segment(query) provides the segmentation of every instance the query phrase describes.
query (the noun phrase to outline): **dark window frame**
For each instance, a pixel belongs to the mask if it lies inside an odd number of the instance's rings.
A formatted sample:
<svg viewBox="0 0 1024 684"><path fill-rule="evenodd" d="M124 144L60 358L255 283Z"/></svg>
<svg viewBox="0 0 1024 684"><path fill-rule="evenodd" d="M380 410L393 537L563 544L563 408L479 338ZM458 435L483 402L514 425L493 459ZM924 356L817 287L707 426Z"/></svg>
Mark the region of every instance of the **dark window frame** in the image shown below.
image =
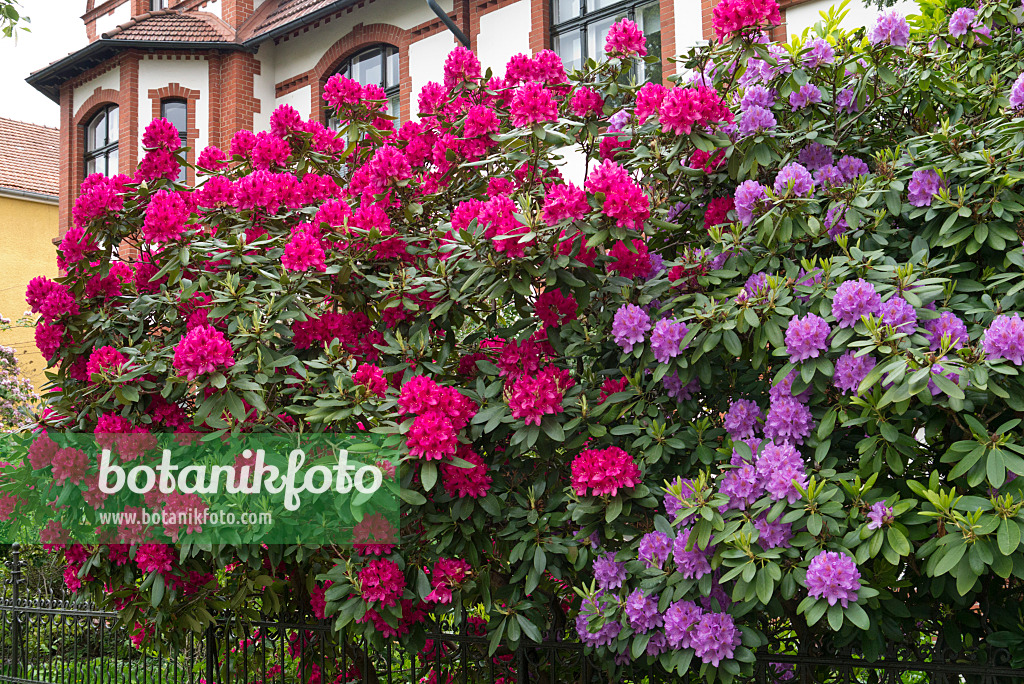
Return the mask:
<svg viewBox="0 0 1024 684"><path fill-rule="evenodd" d="M661 9L659 0L623 0L593 11L587 9L588 0L578 0L579 6L579 14L574 17L554 24L554 19L557 15L558 0L551 0L551 9L553 20L550 31L550 48L555 51L557 36L577 32L579 36L580 44L581 64L585 64L588 59L593 58L599 62L604 56L602 46L597 49L602 50L600 55L589 55L589 42L587 32L588 26L602 21L620 14L626 14L626 18L637 23L638 10L649 5L657 5L659 10L659 33L661 29Z"/></svg>
<svg viewBox="0 0 1024 684"><path fill-rule="evenodd" d="M397 63L400 58L400 52L398 47L388 43L380 42L359 49L342 60L330 75L340 74L348 77L353 62L360 58L364 58L371 53L379 52L381 61L381 81L375 84L383 89L389 102L396 97L400 107L401 85L400 63L395 64L398 72L393 75L393 85L388 87L389 75L389 65L391 54L395 56ZM325 115L329 127L336 127L336 119L327 111ZM400 121L400 111L390 113Z"/></svg>
<svg viewBox="0 0 1024 684"><path fill-rule="evenodd" d="M188 131L188 108L189 104L187 99L180 97L163 98L160 102L160 117L169 120L166 114L167 105L172 104L183 105L185 113L185 127L177 130L183 147L187 145Z"/></svg>
<svg viewBox="0 0 1024 684"><path fill-rule="evenodd" d="M109 166L111 153L119 150L119 129L111 142L110 119L110 113L115 110L119 110L119 105L110 103L97 110L84 125L84 133L85 147L84 160L86 169L91 161L103 159L105 170L104 175L109 177L117 173L119 169L110 169ZM90 132L95 122L101 115L104 119L104 144L94 148L90 149ZM120 122L120 117L118 112L118 129Z"/></svg>

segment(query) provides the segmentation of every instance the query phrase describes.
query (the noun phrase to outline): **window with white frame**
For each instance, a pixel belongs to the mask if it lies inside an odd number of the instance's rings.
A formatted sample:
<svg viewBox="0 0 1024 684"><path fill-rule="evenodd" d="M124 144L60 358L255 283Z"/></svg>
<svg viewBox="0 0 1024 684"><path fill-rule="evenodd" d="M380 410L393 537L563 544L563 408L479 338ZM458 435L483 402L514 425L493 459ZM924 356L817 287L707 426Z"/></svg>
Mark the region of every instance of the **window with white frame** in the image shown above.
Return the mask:
<svg viewBox="0 0 1024 684"><path fill-rule="evenodd" d="M90 119L85 128L85 175L100 173L109 177L118 173L119 110L117 105L106 105Z"/></svg>

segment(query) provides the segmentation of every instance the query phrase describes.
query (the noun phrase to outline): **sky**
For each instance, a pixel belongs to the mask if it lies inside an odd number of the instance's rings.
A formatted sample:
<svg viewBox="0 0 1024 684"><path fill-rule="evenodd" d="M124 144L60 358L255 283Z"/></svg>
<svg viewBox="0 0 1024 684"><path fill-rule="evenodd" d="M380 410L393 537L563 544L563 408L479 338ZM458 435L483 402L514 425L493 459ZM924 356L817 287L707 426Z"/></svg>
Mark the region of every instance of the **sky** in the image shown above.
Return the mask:
<svg viewBox="0 0 1024 684"><path fill-rule="evenodd" d="M85 12L86 0L20 0L22 13L30 17L29 32L18 31L17 40L0 37L0 94L0 117L9 118L54 127L59 127L60 107L27 84L24 79L31 73L86 45L87 39L81 16Z"/></svg>

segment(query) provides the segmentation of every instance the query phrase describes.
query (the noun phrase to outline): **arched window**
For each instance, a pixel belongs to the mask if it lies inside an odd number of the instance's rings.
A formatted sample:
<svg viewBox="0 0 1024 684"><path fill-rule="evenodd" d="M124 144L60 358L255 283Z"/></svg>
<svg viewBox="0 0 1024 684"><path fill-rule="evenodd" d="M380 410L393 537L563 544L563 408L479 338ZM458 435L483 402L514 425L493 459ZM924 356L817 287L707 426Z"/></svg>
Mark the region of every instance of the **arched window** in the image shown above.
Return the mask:
<svg viewBox="0 0 1024 684"><path fill-rule="evenodd" d="M637 59L634 69L634 76L639 82L648 81L660 83L662 79L660 14L659 3L646 0L552 0L554 17L552 31L554 51L560 56L567 70L579 69L587 59L601 60L605 59L604 43L612 24L626 17L636 22L646 38L647 54L659 57L659 61L648 65Z"/></svg>
<svg viewBox="0 0 1024 684"><path fill-rule="evenodd" d="M177 130L183 147L187 145L187 134L188 130L187 121L187 100L180 98L169 98L161 101L160 107L161 117L170 122ZM186 167L182 166L180 170L178 180L184 182L186 175Z"/></svg>
<svg viewBox="0 0 1024 684"><path fill-rule="evenodd" d="M399 56L397 47L385 44L380 44L360 51L346 59L335 72L365 85L375 84L383 88L388 98L388 115L398 117L400 100L399 85ZM329 122L332 127L336 127L337 121L332 117Z"/></svg>
<svg viewBox="0 0 1024 684"><path fill-rule="evenodd" d="M117 105L107 105L94 115L86 126L85 149L85 165L86 175L94 173L100 173L108 177L117 174L118 168L119 111Z"/></svg>

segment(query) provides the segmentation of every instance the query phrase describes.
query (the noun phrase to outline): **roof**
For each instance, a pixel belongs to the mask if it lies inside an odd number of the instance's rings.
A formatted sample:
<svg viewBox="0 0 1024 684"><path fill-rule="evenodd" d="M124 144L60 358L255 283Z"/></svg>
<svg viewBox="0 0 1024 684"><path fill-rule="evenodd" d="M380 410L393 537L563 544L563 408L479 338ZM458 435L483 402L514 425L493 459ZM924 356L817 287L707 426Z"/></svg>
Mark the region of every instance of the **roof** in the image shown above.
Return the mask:
<svg viewBox="0 0 1024 684"><path fill-rule="evenodd" d="M265 10L257 13L244 29L245 37L250 38L261 36L326 7L337 4L337 0L276 0L264 4Z"/></svg>
<svg viewBox="0 0 1024 684"><path fill-rule="evenodd" d="M0 118L0 188L58 197L59 192L59 129L4 118Z"/></svg>
<svg viewBox="0 0 1024 684"><path fill-rule="evenodd" d="M212 42L231 42L234 38L231 29L216 16L205 12L181 12L174 10L156 10L139 15L103 34L100 38L124 41L167 41L203 43Z"/></svg>
<svg viewBox="0 0 1024 684"><path fill-rule="evenodd" d="M257 11L238 31L238 40L247 44L256 44L316 21L330 14L355 4L358 0L267 0Z"/></svg>

